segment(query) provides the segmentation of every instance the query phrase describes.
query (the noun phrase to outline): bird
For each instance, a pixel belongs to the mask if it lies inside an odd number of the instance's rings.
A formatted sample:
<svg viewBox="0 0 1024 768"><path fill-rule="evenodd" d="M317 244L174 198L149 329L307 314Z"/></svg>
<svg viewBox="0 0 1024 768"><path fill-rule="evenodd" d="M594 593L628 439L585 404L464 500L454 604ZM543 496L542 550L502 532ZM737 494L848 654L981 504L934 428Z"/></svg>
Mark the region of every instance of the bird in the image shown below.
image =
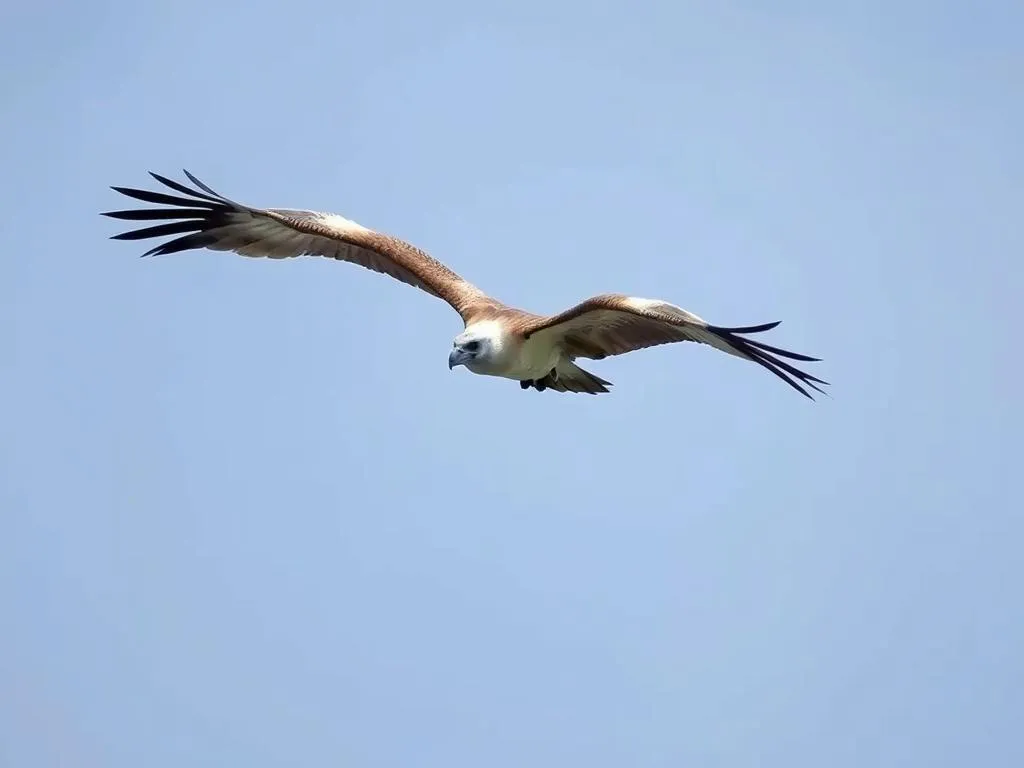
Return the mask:
<svg viewBox="0 0 1024 768"><path fill-rule="evenodd" d="M339 214L302 209L253 207L222 196L187 170L182 170L194 188L151 171L152 178L175 193L111 185L111 189L132 199L161 206L102 212L103 217L136 222L164 222L112 235L111 239L133 241L172 236L141 255L147 257L203 249L232 252L241 256L283 259L308 255L332 258L384 274L446 302L460 315L464 327L453 340L448 357L449 370L461 366L474 374L515 380L523 390L594 394L609 393L612 383L578 366L577 359L598 360L656 346L683 341L696 342L761 366L813 401L809 388L823 395L829 383L801 370L787 360L816 363L822 360L764 343L749 336L775 329L781 321L745 326L719 326L665 300L610 293L592 296L554 315L536 314L503 304L418 247L395 236L366 227Z"/></svg>

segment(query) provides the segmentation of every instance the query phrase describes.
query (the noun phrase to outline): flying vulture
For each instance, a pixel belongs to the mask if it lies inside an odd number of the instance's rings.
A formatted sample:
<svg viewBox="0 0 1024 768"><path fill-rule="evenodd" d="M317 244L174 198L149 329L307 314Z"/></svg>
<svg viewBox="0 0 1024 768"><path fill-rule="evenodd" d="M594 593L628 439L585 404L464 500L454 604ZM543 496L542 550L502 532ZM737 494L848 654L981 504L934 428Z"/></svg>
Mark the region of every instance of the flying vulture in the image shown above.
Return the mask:
<svg viewBox="0 0 1024 768"><path fill-rule="evenodd" d="M177 235L146 252L143 257L204 248L255 257L280 259L312 254L349 262L388 275L446 301L461 316L465 329L455 338L448 359L449 369L462 365L473 373L517 380L523 389L594 394L607 392L611 383L575 365L578 358L598 360L648 347L680 341L697 342L760 365L812 400L805 386L824 394L817 384L828 384L780 358L811 363L820 360L771 346L746 335L769 331L780 322L742 327L713 326L696 315L666 301L615 294L597 295L553 316L536 315L506 305L488 295L419 248L396 237L367 228L339 215L306 210L251 207L221 196L186 170L186 175L196 189L151 172L154 179L181 195L115 186L111 189L135 199L167 207L109 211L101 215L129 221L169 221L112 236L124 241Z"/></svg>

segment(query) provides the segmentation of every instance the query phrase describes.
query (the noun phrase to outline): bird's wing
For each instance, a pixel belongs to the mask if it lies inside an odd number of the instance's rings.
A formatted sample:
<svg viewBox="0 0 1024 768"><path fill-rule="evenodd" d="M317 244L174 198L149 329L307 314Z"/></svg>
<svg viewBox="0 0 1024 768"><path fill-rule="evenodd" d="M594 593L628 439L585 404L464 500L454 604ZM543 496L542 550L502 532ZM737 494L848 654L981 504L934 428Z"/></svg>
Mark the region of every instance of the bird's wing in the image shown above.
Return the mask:
<svg viewBox="0 0 1024 768"><path fill-rule="evenodd" d="M817 358L791 352L741 336L771 330L780 322L745 327L721 327L711 325L696 315L664 301L614 294L605 294L588 299L561 313L549 317L524 319L515 330L525 338L549 336L550 341L560 346L569 356L596 359L622 354L648 347L681 341L691 341L709 345L719 350L757 363L778 376L807 397L814 399L798 381L819 392L825 394L816 384L829 384L798 369L781 358L807 362L818 362Z"/></svg>
<svg viewBox="0 0 1024 768"><path fill-rule="evenodd" d="M114 190L132 198L168 207L110 211L102 214L109 217L133 221L171 221L114 235L112 239L131 240L180 235L147 251L143 256L166 254L201 248L232 252L249 257L286 258L307 255L318 255L352 263L390 276L444 300L464 317L474 304L487 298L480 290L422 250L398 238L366 228L339 215L305 210L257 208L242 204L221 196L186 170L198 190L151 172L156 180L186 197L159 192L114 186Z"/></svg>

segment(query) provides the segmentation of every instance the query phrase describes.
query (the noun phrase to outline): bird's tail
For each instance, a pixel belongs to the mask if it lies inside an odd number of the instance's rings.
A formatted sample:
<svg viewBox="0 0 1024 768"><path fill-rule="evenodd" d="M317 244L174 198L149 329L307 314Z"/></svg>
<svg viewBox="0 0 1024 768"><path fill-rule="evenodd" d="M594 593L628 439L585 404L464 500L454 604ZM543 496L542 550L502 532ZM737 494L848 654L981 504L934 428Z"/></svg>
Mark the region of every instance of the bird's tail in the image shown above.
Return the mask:
<svg viewBox="0 0 1024 768"><path fill-rule="evenodd" d="M572 362L564 361L556 366L557 378L553 380L550 375L543 381L548 387L557 391L564 392L595 394L610 392L611 383L581 368Z"/></svg>

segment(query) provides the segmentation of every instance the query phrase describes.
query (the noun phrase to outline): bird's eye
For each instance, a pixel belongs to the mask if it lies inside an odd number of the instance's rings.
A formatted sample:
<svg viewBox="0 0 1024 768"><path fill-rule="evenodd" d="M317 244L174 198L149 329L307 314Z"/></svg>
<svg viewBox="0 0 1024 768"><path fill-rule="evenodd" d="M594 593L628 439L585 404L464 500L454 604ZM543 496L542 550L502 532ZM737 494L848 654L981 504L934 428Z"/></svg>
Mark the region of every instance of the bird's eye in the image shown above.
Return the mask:
<svg viewBox="0 0 1024 768"><path fill-rule="evenodd" d="M474 351L478 349L479 345L479 341L470 341L465 344L465 349L469 351Z"/></svg>

